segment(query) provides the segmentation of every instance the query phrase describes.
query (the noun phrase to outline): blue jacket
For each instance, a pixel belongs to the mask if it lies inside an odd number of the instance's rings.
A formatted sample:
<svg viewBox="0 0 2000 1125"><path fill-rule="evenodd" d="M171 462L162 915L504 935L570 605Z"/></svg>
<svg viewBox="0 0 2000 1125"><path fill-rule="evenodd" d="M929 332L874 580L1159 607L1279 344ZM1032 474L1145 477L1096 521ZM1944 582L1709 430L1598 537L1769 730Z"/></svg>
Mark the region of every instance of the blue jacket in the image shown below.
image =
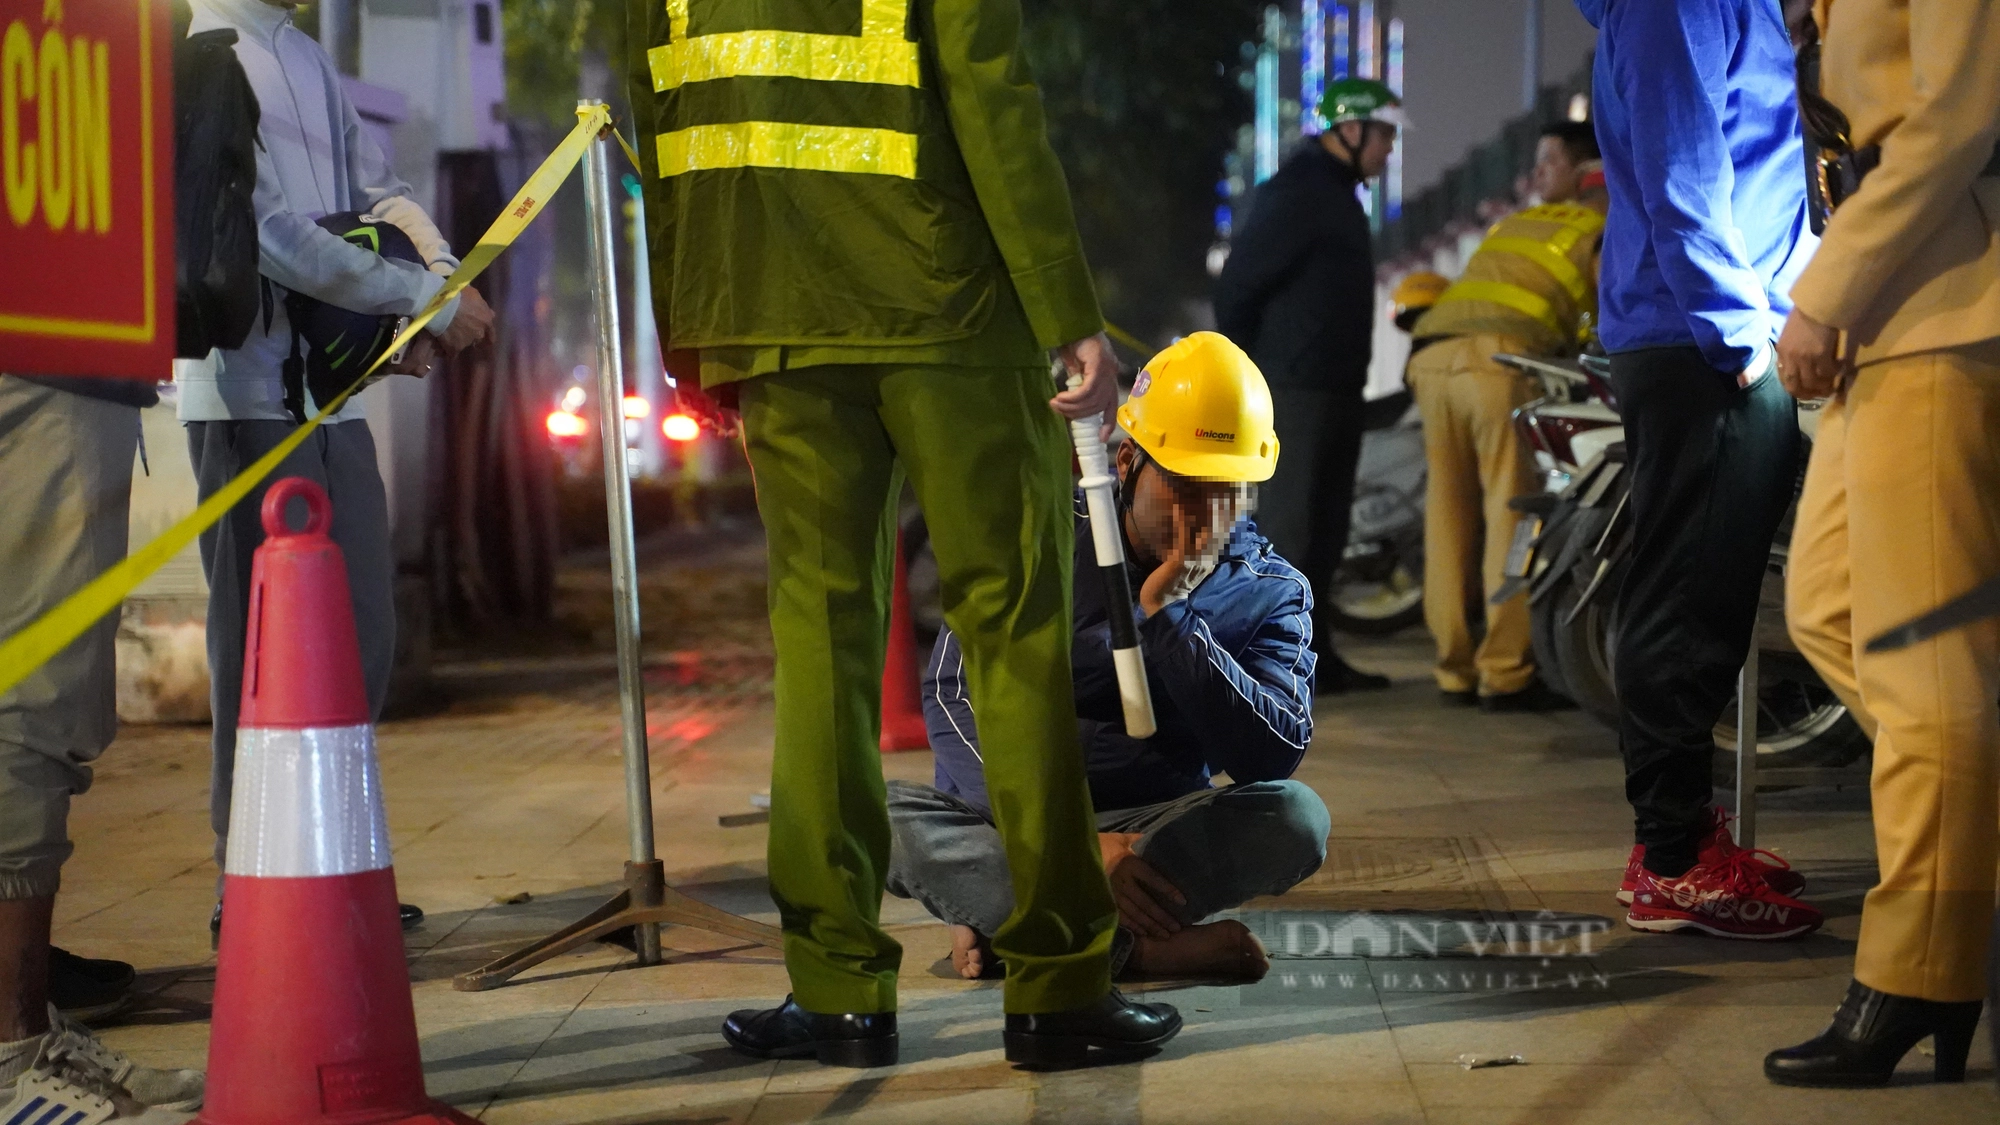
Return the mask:
<svg viewBox="0 0 2000 1125"><path fill-rule="evenodd" d="M1806 211L1803 143L1796 100L1794 55L1777 0L1577 0L1578 9L1600 31L1593 76L1593 110L1611 202L1603 241L1599 333L1609 352L1693 344L1719 372L1741 372L1777 334L1791 306L1787 293L1815 249Z"/></svg>
<svg viewBox="0 0 2000 1125"><path fill-rule="evenodd" d="M1187 598L1142 621L1139 632L1158 724L1155 736L1139 741L1126 736L1110 647L1108 619L1088 524L1078 503L1073 669L1077 712L1093 805L1102 812L1164 802L1207 787L1214 772L1225 772L1235 783L1288 779L1311 741L1315 656L1312 650L1311 591L1306 581L1246 519L1237 525L1215 571ZM922 693L938 788L990 814L975 722L958 639L947 629L938 640L925 674ZM1130 567L1135 591L1145 576Z"/></svg>

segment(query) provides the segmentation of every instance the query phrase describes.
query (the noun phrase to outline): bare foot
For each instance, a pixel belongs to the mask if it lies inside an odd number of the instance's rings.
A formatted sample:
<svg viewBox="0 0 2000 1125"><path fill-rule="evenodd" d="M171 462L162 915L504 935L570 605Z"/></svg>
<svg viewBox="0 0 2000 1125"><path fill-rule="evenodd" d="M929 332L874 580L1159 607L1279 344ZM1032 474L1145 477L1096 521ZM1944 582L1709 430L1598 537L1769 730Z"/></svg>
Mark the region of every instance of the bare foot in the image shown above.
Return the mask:
<svg viewBox="0 0 2000 1125"><path fill-rule="evenodd" d="M1270 969L1270 962L1259 940L1239 921L1230 919L1188 927L1164 940L1135 935L1134 948L1126 964L1126 973L1152 977L1207 977L1253 981L1261 979Z"/></svg>
<svg viewBox="0 0 2000 1125"><path fill-rule="evenodd" d="M968 980L990 979L988 973L997 973L999 962L994 956L987 938L970 927L954 924L949 927L952 935L953 947L951 957L953 966L962 978Z"/></svg>

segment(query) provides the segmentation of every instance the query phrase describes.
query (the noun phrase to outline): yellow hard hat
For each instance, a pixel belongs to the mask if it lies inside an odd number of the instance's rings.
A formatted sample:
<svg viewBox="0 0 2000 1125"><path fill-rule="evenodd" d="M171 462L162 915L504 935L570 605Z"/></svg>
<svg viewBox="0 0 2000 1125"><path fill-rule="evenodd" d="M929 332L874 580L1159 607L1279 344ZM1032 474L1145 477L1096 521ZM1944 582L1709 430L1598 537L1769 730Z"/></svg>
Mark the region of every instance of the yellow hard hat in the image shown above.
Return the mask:
<svg viewBox="0 0 2000 1125"><path fill-rule="evenodd" d="M1391 301L1398 313L1416 309L1426 309L1434 305L1439 297L1450 285L1450 280L1437 273L1429 271L1414 271L1404 276L1397 284L1391 295Z"/></svg>
<svg viewBox="0 0 2000 1125"><path fill-rule="evenodd" d="M1215 332L1198 332L1182 338L1154 357L1138 375L1129 399L1117 412L1118 423L1156 463L1171 473L1201 479L1251 483L1270 479L1280 450L1273 424L1273 405L1266 381L1252 360L1230 340Z"/></svg>

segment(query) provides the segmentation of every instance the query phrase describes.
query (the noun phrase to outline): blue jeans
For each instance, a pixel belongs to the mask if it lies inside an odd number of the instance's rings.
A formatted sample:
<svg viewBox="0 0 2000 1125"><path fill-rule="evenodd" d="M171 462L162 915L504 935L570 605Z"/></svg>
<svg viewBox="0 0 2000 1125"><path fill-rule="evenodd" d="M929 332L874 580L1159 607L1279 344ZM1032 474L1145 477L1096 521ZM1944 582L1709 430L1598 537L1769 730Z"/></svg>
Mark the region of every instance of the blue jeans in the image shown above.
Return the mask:
<svg viewBox="0 0 2000 1125"><path fill-rule="evenodd" d="M1242 784L1195 792L1169 802L1096 814L1098 832L1142 833L1133 850L1187 898L1184 906L1166 905L1184 924L1192 924L1258 896L1283 893L1313 873L1324 862L1331 819L1324 804L1308 785L1291 780ZM895 896L917 900L936 918L991 936L1012 913L1015 901L1000 836L989 815L930 786L892 780L886 784L893 843L886 889ZM1129 949L1131 937L1121 926L1115 962Z"/></svg>

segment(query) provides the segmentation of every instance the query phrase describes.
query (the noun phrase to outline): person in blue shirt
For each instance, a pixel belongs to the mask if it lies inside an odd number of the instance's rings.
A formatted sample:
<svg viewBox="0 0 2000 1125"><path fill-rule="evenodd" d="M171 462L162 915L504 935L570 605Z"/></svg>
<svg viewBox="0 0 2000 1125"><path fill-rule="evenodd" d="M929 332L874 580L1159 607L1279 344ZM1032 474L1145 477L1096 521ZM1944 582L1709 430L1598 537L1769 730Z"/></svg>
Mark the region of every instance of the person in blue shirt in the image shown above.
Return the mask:
<svg viewBox="0 0 2000 1125"><path fill-rule="evenodd" d="M1712 807L1713 728L1730 700L1749 648L1770 545L1793 493L1802 453L1794 403L1774 374L1774 341L1791 306L1786 294L1811 255L1793 49L1778 0L1576 0L1581 13L1600 31L1593 75L1593 113L1611 200L1603 239L1599 326L1625 426L1632 547L1618 599L1620 628L1614 660L1628 798L1634 808L1636 842L1619 897L1630 902L1629 925L1647 931L1695 929L1726 937L1770 939L1801 935L1819 926L1819 912L1791 897L1801 889L1797 874L1733 846L1723 815Z"/></svg>
<svg viewBox="0 0 2000 1125"><path fill-rule="evenodd" d="M1270 965L1254 936L1237 920L1201 921L1258 895L1283 893L1322 864L1331 820L1312 788L1291 779L1311 739L1315 670L1309 585L1249 521L1250 482L1267 478L1278 453L1268 389L1250 358L1218 333L1196 333L1163 352L1140 375L1119 420L1132 436L1116 452L1125 552L1142 619L1139 633L1159 729L1149 739L1127 737L1112 655L1110 615L1095 563L1091 525L1081 504L1077 508L1073 673L1078 720L1104 864L1119 908L1113 972L1260 977ZM954 966L969 980L1001 970L986 942L1015 908L1008 868L983 779L980 738L956 635L946 631L932 653L922 692L935 764L935 784L888 783L893 846L887 889L921 904L954 929Z"/></svg>

